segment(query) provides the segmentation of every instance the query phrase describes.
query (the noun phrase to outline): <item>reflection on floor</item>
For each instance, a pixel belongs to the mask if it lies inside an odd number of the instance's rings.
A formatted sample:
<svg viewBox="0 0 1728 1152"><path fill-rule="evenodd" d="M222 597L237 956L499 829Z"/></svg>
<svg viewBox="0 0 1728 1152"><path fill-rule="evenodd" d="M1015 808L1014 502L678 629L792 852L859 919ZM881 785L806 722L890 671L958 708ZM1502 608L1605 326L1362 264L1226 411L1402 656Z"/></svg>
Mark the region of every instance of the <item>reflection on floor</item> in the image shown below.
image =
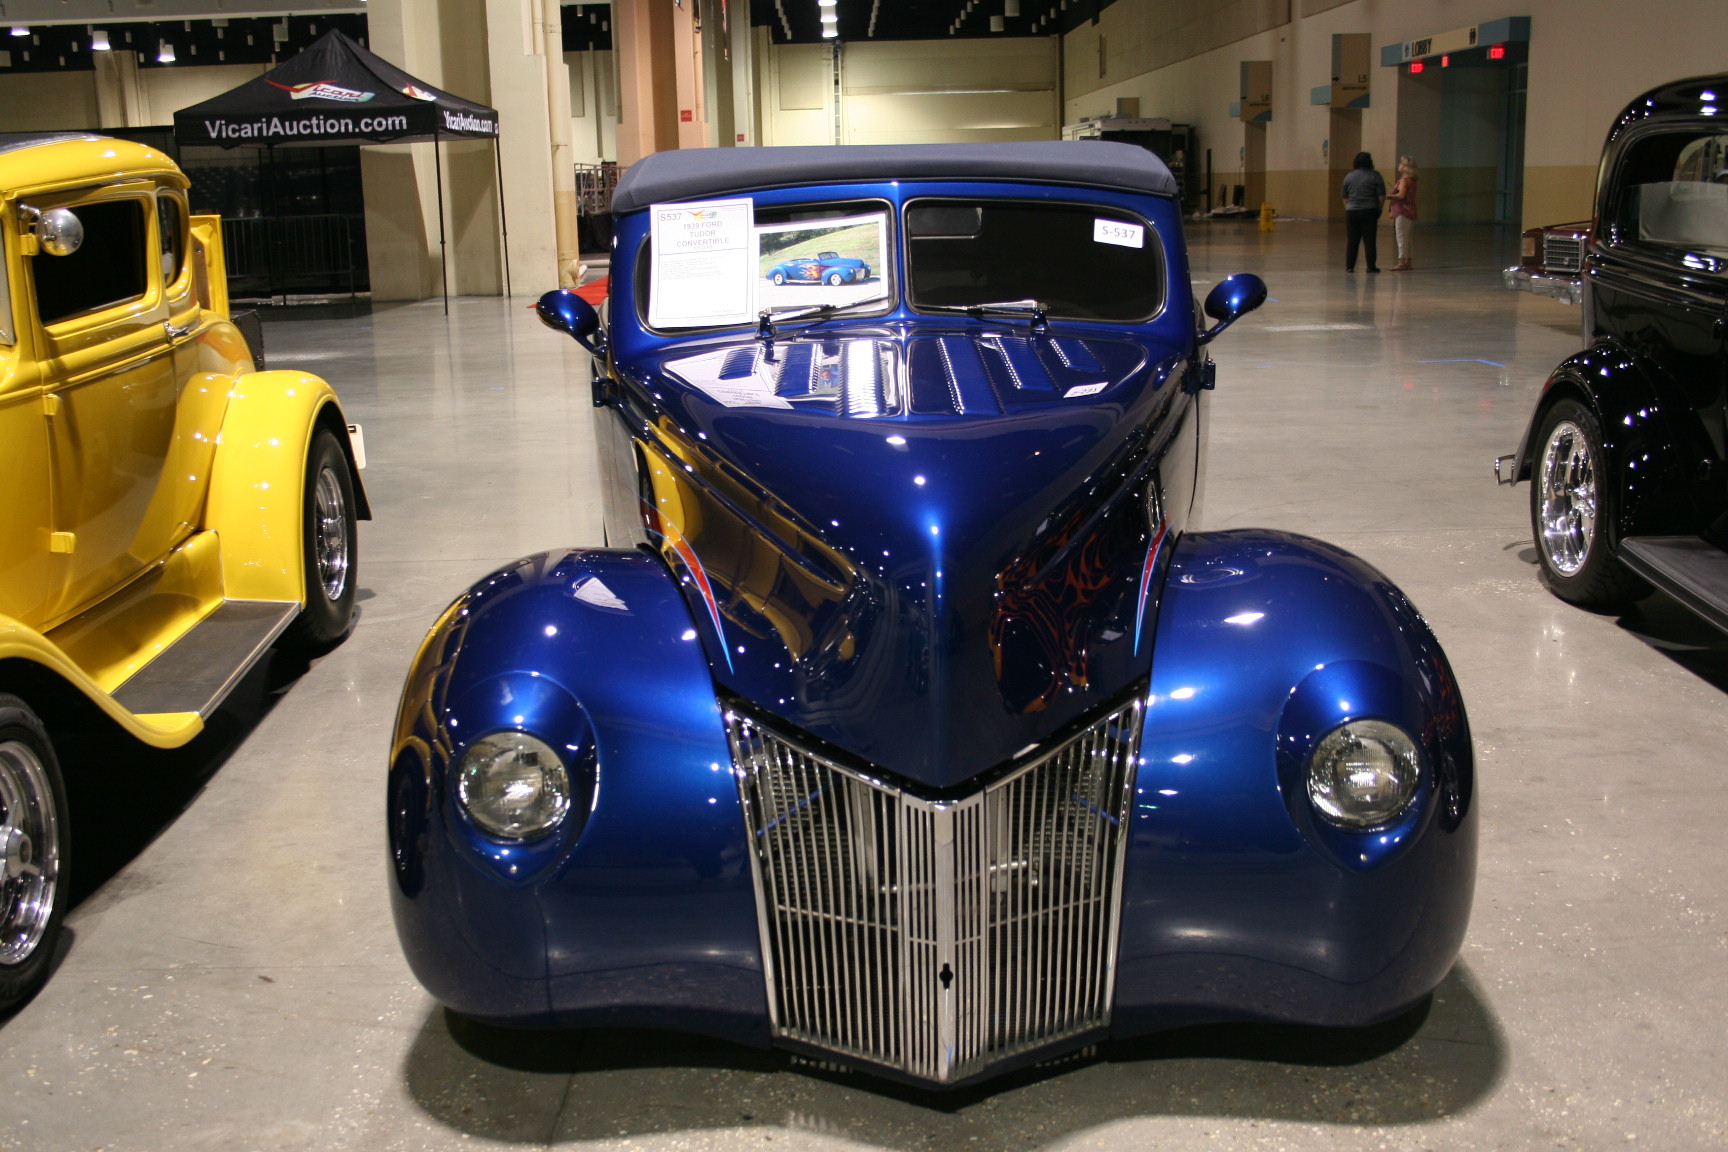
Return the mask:
<svg viewBox="0 0 1728 1152"><path fill-rule="evenodd" d="M1499 287L1517 236L1470 229L1419 229L1414 272L1345 276L1340 231L1283 222L1269 235L1246 223L1191 225L1193 276L1202 289L1232 270L1261 272L1274 300L1219 340L1206 521L1213 526L1263 525L1317 534L1359 552L1405 587L1445 641L1463 684L1478 743L1485 824L1477 909L1462 961L1427 1011L1358 1035L1261 1028L1202 1029L1113 1047L952 1098L929 1098L762 1053L644 1032L512 1036L450 1019L418 989L393 938L385 891L383 759L403 669L425 629L452 594L499 563L540 548L599 541L586 354L537 323L522 299L437 301L265 318L272 366L302 366L331 378L366 435L374 522L362 528L362 619L351 640L307 669L260 666L197 747L171 757L97 744L76 753L96 768L81 792L79 905L59 972L43 995L0 1028L0 1149L447 1149L476 1147L906 1149L1382 1148L1719 1147L1728 1142L1727 964L1727 827L1728 645L1658 599L1619 621L1569 609L1537 582L1523 490L1495 488L1490 461L1515 445L1546 372L1577 345L1577 309Z"/></svg>

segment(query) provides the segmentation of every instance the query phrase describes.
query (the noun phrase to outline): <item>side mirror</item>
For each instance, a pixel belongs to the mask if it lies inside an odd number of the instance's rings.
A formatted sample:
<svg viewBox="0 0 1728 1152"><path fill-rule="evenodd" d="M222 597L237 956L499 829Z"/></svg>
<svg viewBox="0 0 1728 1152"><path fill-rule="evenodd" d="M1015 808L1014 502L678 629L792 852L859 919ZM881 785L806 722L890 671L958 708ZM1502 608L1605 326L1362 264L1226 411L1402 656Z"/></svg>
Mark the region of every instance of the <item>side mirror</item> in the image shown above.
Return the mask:
<svg viewBox="0 0 1728 1152"><path fill-rule="evenodd" d="M1203 345L1211 341L1236 320L1259 307L1267 299L1267 288L1259 276L1248 273L1229 275L1210 290L1203 307L1206 315L1220 322L1198 336L1198 342Z"/></svg>
<svg viewBox="0 0 1728 1152"><path fill-rule="evenodd" d="M535 305L535 310L539 318L546 326L569 336L591 353L598 356L604 354L604 341L599 337L600 319L594 307L573 290L560 288L544 293Z"/></svg>
<svg viewBox="0 0 1728 1152"><path fill-rule="evenodd" d="M37 223L36 233L41 251L54 256L69 256L79 250L85 237L81 221L71 210L64 208L53 208L43 213Z"/></svg>

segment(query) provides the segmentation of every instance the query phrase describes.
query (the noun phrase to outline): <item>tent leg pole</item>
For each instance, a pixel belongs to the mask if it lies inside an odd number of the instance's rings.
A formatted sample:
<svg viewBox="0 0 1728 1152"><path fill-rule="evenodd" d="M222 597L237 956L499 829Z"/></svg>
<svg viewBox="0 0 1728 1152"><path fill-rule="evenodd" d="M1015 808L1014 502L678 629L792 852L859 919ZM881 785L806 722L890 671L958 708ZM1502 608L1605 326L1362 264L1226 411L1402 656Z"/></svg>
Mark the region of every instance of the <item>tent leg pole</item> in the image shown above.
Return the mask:
<svg viewBox="0 0 1728 1152"><path fill-rule="evenodd" d="M269 191L275 177L274 154L274 143L266 144L266 162L261 190L264 210L263 233L265 246L267 281L267 299L274 304L277 285L276 276L276 254L278 223L273 213L274 205ZM286 305L286 291L284 287L284 304Z"/></svg>
<svg viewBox="0 0 1728 1152"><path fill-rule="evenodd" d="M501 137L494 136L494 143L498 204L500 222L504 277L502 296L507 299L512 296L508 247L508 233L505 207L501 153Z"/></svg>
<svg viewBox="0 0 1728 1152"><path fill-rule="evenodd" d="M440 141L436 138L432 141L434 146L440 248L441 280L444 313L447 317L449 311L449 297L447 263L447 248Z"/></svg>

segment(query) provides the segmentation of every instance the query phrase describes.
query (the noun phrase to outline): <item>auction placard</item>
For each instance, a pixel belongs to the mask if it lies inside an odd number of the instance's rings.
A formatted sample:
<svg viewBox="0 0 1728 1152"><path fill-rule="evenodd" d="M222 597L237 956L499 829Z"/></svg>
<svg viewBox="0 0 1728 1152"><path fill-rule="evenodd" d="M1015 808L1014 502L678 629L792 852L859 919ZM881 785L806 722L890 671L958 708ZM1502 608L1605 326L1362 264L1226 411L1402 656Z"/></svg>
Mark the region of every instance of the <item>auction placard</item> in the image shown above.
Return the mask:
<svg viewBox="0 0 1728 1152"><path fill-rule="evenodd" d="M758 249L752 201L746 198L652 205L649 324L656 328L702 327L740 324L754 320L752 291Z"/></svg>

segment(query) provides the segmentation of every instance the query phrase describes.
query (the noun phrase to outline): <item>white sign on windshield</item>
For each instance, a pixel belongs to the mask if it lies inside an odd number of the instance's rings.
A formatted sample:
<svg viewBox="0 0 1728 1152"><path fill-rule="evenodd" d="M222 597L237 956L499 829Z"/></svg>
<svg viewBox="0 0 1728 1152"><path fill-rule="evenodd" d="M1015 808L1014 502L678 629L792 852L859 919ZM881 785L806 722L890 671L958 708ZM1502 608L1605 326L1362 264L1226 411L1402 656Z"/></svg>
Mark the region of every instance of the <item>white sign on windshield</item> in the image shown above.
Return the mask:
<svg viewBox="0 0 1728 1152"><path fill-rule="evenodd" d="M752 274L757 263L757 241L752 200L745 198L651 206L651 264L649 322L654 328L738 325L753 320Z"/></svg>
<svg viewBox="0 0 1728 1152"><path fill-rule="evenodd" d="M1100 218L1094 218L1094 242L1134 248L1144 248L1144 229L1141 225Z"/></svg>

